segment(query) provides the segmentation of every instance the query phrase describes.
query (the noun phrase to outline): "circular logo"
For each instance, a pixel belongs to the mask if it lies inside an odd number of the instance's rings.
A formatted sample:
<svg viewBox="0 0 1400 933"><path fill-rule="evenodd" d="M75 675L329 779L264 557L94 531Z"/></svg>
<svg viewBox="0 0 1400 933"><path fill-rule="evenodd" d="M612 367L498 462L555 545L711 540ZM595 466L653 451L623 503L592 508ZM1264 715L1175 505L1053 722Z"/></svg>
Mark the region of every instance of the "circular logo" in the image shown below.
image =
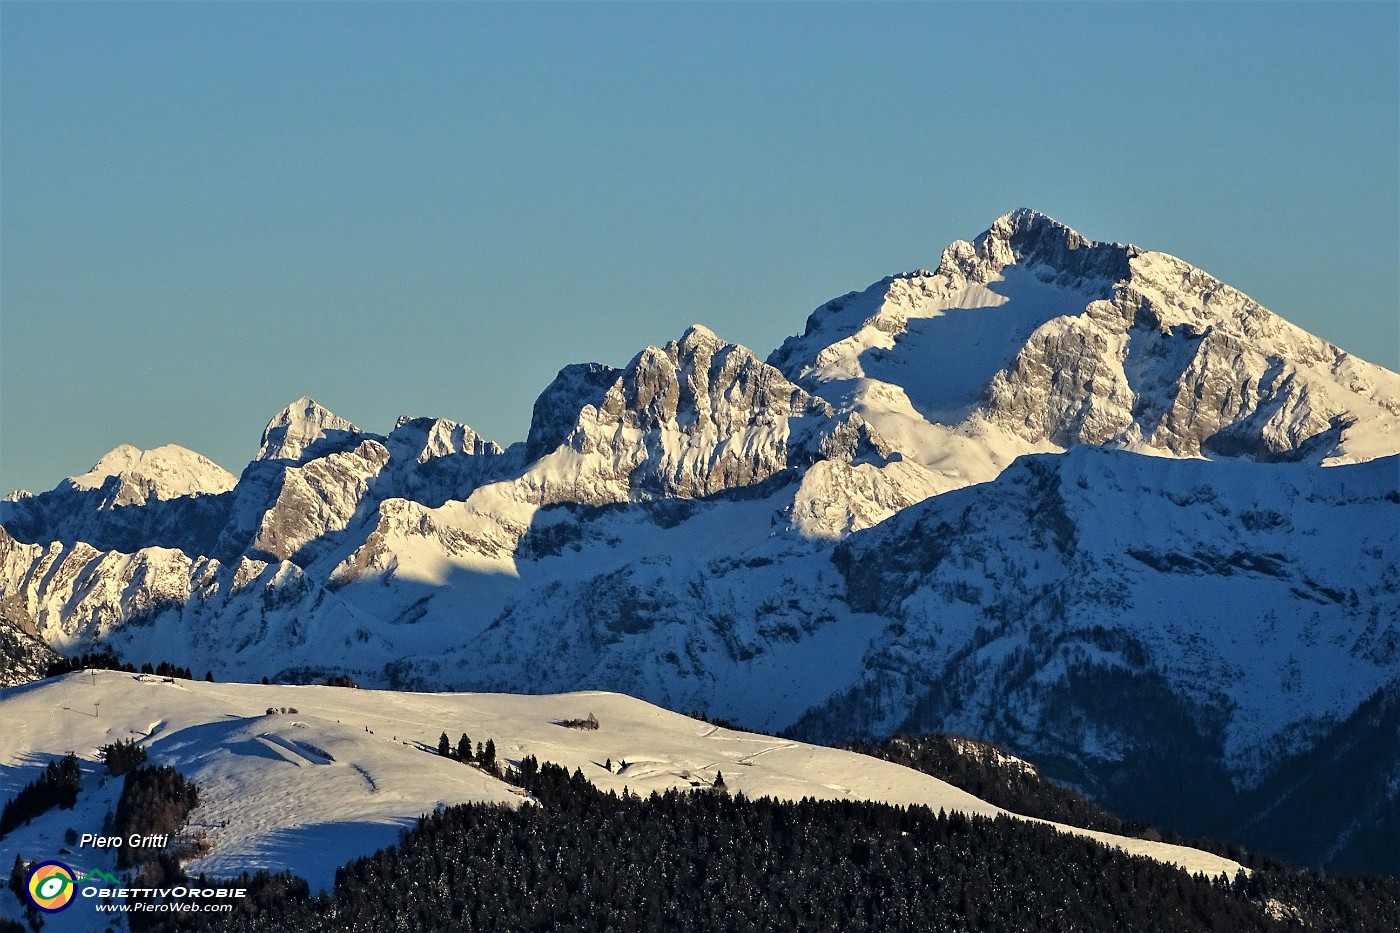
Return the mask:
<svg viewBox="0 0 1400 933"><path fill-rule="evenodd" d="M69 905L75 895L75 880L73 872L67 865L57 861L46 861L35 865L31 870L28 877L27 892L31 901L39 910L51 913L61 911Z"/></svg>

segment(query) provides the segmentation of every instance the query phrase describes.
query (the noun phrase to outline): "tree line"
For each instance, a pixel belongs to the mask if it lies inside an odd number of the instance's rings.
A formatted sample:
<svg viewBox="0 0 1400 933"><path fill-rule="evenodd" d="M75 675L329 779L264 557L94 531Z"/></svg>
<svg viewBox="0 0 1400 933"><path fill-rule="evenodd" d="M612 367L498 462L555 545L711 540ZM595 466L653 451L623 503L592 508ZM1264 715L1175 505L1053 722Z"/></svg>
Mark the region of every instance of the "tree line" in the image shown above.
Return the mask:
<svg viewBox="0 0 1400 933"><path fill-rule="evenodd" d="M141 673L157 676L178 678L192 680L194 676L190 669L163 660L154 665L147 661L138 667L122 660L112 650L103 649L69 657L61 657L47 665L44 676L48 678L90 669L119 671L132 674ZM212 672L205 674L205 680L213 681Z"/></svg>

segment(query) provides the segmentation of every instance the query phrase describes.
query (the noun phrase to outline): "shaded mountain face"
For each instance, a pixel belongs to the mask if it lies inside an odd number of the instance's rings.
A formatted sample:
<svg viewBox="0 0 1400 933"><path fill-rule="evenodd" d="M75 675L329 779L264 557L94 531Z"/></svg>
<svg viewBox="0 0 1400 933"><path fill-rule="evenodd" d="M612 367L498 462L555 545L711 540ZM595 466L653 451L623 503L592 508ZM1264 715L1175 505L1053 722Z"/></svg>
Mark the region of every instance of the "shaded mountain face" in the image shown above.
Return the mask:
<svg viewBox="0 0 1400 933"><path fill-rule="evenodd" d="M1297 863L1320 863L1337 872L1379 872L1400 876L1400 849L1394 844L1400 829L1400 796L1395 791L1400 778L1400 681L1382 686L1320 741L1277 766L1266 780L1241 795L1233 835L1261 851L1269 851Z"/></svg>
<svg viewBox="0 0 1400 933"><path fill-rule="evenodd" d="M697 325L664 347L643 349L626 367L571 364L539 395L526 441L505 449L446 419L403 417L387 435L364 431L304 397L271 418L255 457L237 480L187 450L120 448L83 477L0 503L0 596L36 639L64 650L105 642L135 661L167 659L226 678L302 678L344 671L365 685L533 691L604 688L827 741L900 731L953 731L995 740L1133 817L1194 830L1221 826L1228 809L1334 735L1373 693L1400 677L1400 467L1400 378L1303 332L1207 274L1165 254L1091 241L1041 214L1017 210L974 240L948 246L935 270L894 276L821 306L767 361Z"/></svg>

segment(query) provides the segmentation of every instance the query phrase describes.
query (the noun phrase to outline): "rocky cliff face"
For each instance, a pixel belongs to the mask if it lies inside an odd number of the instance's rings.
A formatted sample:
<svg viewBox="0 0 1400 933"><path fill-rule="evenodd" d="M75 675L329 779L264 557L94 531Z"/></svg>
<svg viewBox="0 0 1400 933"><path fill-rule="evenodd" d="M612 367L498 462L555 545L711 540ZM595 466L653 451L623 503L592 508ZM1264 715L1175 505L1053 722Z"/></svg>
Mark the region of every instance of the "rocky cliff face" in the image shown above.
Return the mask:
<svg viewBox="0 0 1400 933"><path fill-rule="evenodd" d="M397 461L423 464L433 460L457 455L478 456L496 456L504 452L500 446L480 436L468 426L442 418L416 418L402 416L384 442Z"/></svg>
<svg viewBox="0 0 1400 933"><path fill-rule="evenodd" d="M22 684L42 677L48 664L60 656L39 637L36 624L30 616L24 603L15 593L0 599L0 688ZM11 543L0 529L0 555L6 554Z"/></svg>
<svg viewBox="0 0 1400 933"><path fill-rule="evenodd" d="M642 496L692 498L760 482L789 466L789 446L800 447L814 428L815 421L830 415L829 407L793 384L745 348L724 342L706 328L696 325L677 341L643 351L613 380L596 404L583 406L562 446L570 454L594 461L593 484L569 489L556 488L543 497L544 501L576 501L594 505Z"/></svg>
<svg viewBox="0 0 1400 933"><path fill-rule="evenodd" d="M1082 315L1046 323L990 384L985 409L990 419L1030 439L1047 439L1061 446L1082 443L1143 447L1183 456L1217 455L1341 462L1351 460L1350 443L1400 415L1393 376L1289 325L1243 295L1175 258L1142 252L1129 261L1131 273L1108 303L1089 305ZM1358 408L1355 388L1370 396Z"/></svg>
<svg viewBox="0 0 1400 933"><path fill-rule="evenodd" d="M849 460L863 449L859 428L832 421L830 406L791 383L747 349L724 341L697 325L663 348L646 348L622 370L593 365L566 367L538 399L524 455L535 457L515 478L483 485L457 500L432 508L416 501L385 503L364 542L332 572L338 585L396 564L394 549L425 538L456 560L509 566L540 507L563 503L592 507L658 499L691 499L754 486L794 466L833 456Z"/></svg>
<svg viewBox="0 0 1400 933"><path fill-rule="evenodd" d="M389 450L378 440L365 440L352 450L330 454L284 472L275 502L261 517L249 553L286 561L300 554L302 563L307 562L306 547L345 528L355 516L375 480L390 460Z"/></svg>

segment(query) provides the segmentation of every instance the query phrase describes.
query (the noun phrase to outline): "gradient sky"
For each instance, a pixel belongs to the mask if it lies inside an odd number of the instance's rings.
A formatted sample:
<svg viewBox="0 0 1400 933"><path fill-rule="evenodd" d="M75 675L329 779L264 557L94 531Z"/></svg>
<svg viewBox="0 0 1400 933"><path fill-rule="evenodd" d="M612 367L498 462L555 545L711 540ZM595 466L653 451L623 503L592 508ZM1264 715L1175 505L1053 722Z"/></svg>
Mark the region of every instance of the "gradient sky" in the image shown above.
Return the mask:
<svg viewBox="0 0 1400 933"><path fill-rule="evenodd" d="M1384 4L803 5L69 4L0 4L0 489L47 489L120 443L187 445L237 473L254 453L267 418L304 393L369 430L386 431L399 413L453 417L504 443L524 438L533 399L564 364L591 359L618 365L698 321L765 356L821 302L895 272L931 265L951 239L971 239L1007 209L1035 206L1095 239L1132 242L1188 259L1311 331L1390 369L1400 365L1400 5Z"/></svg>

